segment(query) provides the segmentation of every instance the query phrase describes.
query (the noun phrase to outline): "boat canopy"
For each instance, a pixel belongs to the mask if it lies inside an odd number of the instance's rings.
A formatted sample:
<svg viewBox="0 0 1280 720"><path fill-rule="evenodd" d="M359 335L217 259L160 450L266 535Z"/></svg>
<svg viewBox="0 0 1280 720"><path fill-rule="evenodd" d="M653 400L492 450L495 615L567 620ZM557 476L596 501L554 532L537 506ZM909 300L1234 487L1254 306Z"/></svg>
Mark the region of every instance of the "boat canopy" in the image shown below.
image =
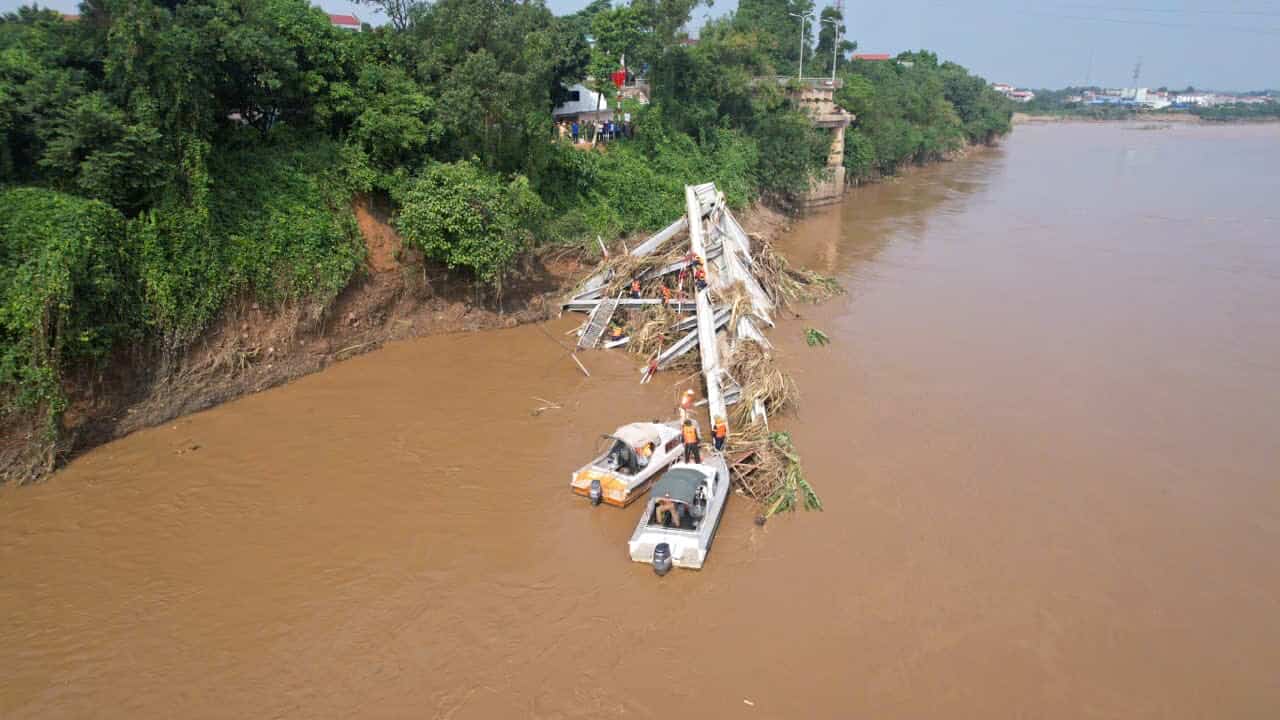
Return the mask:
<svg viewBox="0 0 1280 720"><path fill-rule="evenodd" d="M657 424L638 422L619 427L612 436L634 448L639 448L651 442L657 447L662 444Z"/></svg>
<svg viewBox="0 0 1280 720"><path fill-rule="evenodd" d="M670 470L662 477L654 487L651 495L655 498L660 498L668 493L673 500L687 504L692 504L697 490L703 483L705 479L704 474L691 468L679 467Z"/></svg>

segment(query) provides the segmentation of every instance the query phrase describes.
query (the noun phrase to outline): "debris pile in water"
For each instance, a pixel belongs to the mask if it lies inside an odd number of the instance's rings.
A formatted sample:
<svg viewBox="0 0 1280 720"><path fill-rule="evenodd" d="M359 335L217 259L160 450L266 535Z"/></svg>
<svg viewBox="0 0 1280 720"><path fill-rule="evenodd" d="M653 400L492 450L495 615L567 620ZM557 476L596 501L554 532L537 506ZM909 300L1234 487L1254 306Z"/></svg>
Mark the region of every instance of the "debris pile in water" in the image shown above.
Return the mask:
<svg viewBox="0 0 1280 720"><path fill-rule="evenodd" d="M822 510L821 500L806 480L789 433L770 432L767 417L795 407L800 397L793 379L778 366L772 347L759 328L773 325L771 311L802 302L818 302L844 291L834 279L791 266L765 239L749 237L737 223L712 184L687 188L690 206L701 210L696 240L685 216L628 253L612 256L578 289L564 307L592 314L581 330L593 346L591 327L625 320L625 348L645 359L644 383L658 370L697 367L699 355L688 351L703 344L700 352L714 357L701 363L705 381L717 387L706 390L712 416L724 412L732 426L725 452L734 480L743 493L763 505L763 518L802 506L806 510ZM711 341L698 337L699 322L728 330ZM694 316L695 308L700 305L715 318Z"/></svg>

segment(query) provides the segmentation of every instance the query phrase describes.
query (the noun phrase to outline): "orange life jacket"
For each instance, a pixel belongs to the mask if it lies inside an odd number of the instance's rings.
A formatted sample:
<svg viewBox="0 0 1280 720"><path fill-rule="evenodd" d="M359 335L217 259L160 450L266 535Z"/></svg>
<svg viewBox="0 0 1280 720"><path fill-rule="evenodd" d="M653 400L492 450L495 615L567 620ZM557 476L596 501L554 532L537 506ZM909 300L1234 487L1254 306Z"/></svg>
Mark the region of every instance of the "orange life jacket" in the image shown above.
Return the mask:
<svg viewBox="0 0 1280 720"><path fill-rule="evenodd" d="M714 429L715 437L719 439L724 439L727 434L727 426L725 422L721 421L722 422L717 422Z"/></svg>
<svg viewBox="0 0 1280 720"><path fill-rule="evenodd" d="M661 293L664 299L669 301L671 298L671 291L667 286L663 285L661 288Z"/></svg>
<svg viewBox="0 0 1280 720"><path fill-rule="evenodd" d="M695 272L695 278L700 280L705 279L706 275L704 271L700 265Z"/></svg>
<svg viewBox="0 0 1280 720"><path fill-rule="evenodd" d="M696 428L692 425L685 425L683 428L683 438L685 444L698 444L698 437Z"/></svg>
<svg viewBox="0 0 1280 720"><path fill-rule="evenodd" d="M624 335L624 331L622 327L614 325L611 330L611 334L612 338L617 339L621 339Z"/></svg>

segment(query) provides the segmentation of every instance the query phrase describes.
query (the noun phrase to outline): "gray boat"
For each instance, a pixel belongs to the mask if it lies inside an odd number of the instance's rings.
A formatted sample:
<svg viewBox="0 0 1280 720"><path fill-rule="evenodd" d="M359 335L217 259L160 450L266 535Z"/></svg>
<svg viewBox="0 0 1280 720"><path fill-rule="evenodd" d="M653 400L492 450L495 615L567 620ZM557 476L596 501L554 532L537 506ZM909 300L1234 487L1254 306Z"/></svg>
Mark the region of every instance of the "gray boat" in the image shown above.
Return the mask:
<svg viewBox="0 0 1280 720"><path fill-rule="evenodd" d="M710 453L705 463L675 463L654 486L634 533L628 544L632 561L651 563L658 575L664 575L672 566L693 569L701 569L710 549L729 495L730 486L729 469L719 453ZM658 516L659 502L670 505L675 511Z"/></svg>

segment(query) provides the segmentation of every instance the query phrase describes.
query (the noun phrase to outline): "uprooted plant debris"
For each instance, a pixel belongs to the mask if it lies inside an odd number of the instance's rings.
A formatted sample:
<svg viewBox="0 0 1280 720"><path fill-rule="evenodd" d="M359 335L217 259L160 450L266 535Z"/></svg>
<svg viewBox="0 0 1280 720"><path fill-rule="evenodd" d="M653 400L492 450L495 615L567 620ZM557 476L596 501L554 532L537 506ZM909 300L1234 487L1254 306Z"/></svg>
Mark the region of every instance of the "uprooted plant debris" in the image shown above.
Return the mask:
<svg viewBox="0 0 1280 720"><path fill-rule="evenodd" d="M724 365L730 377L742 388L741 400L729 409L733 425L725 452L732 475L741 492L761 505L760 521L785 510L822 510L821 500L805 478L799 457L789 433L769 431L766 421L758 420L753 410L759 402L770 417L796 407L800 396L791 376L779 367L772 349L740 336L732 347ZM639 257L625 255L610 257L602 268L610 271L603 292L603 297L626 297L631 293L633 280L640 280L640 297L690 301L695 295L695 279L689 269L666 273L666 269L692 258L684 241L674 237L652 254ZM782 309L798 303L819 302L845 291L833 278L792 266L766 241L754 237L752 272L775 305ZM625 311L629 340L626 348L653 364L661 351L693 330L692 314L678 312L664 303ZM739 317L753 312L750 296L740 284L713 291L713 305L731 308L730 327L736 327ZM698 366L697 353L691 351L666 364L663 369L692 370Z"/></svg>

